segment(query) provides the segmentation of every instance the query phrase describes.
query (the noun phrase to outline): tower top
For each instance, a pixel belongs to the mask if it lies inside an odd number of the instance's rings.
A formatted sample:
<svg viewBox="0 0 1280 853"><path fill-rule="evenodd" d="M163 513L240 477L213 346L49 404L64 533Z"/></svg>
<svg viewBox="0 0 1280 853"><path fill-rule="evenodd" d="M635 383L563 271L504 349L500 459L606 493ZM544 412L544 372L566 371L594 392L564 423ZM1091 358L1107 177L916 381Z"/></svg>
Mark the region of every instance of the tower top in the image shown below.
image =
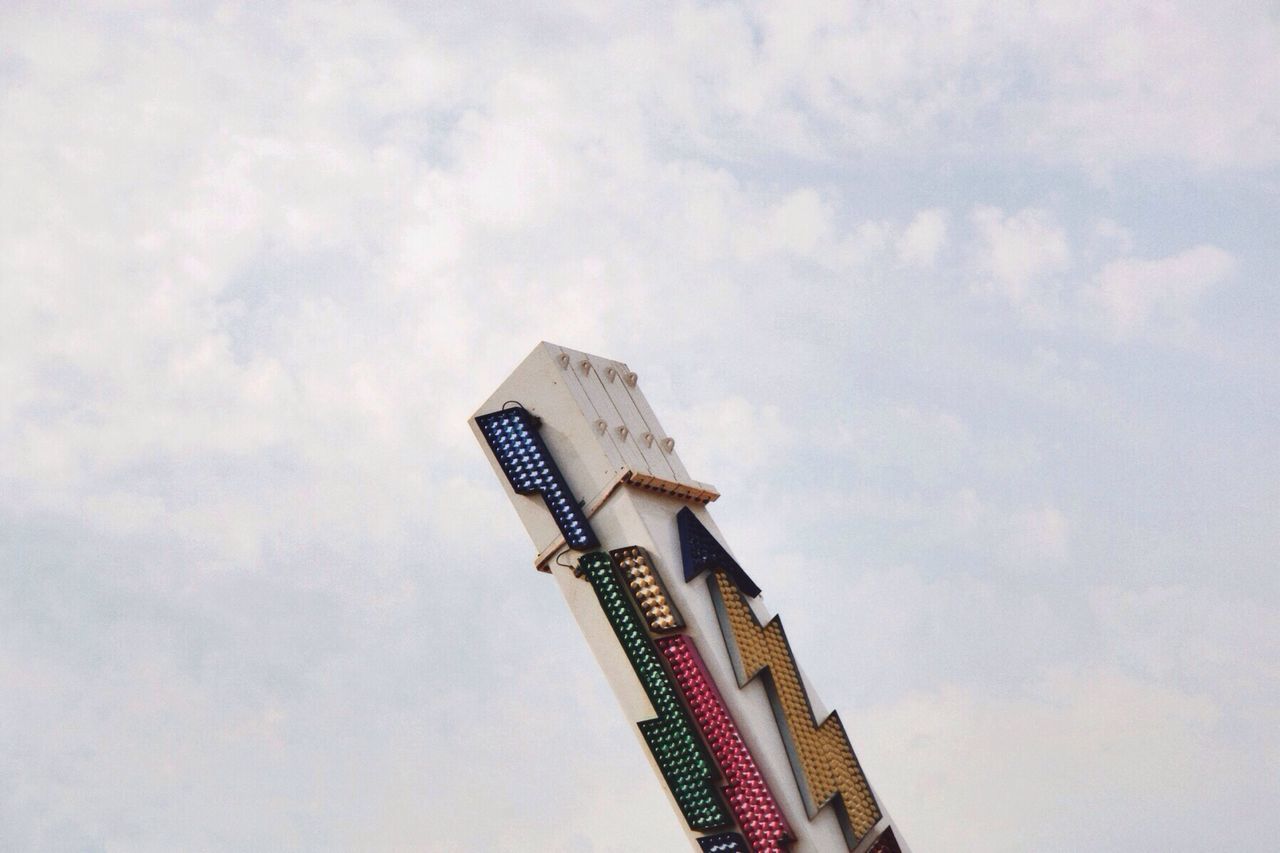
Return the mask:
<svg viewBox="0 0 1280 853"><path fill-rule="evenodd" d="M565 477L575 491L571 498L579 502L588 518L624 483L702 505L719 498L716 488L691 477L676 451L676 441L662 427L642 391L639 377L624 363L543 340L475 412L476 417L518 404L544 422L540 437L563 467ZM506 486L528 533L539 549L534 565L543 572L556 550L566 544L558 528L536 498L518 497L509 482ZM478 439L483 439L480 426L473 417L471 425ZM498 461L490 455L491 462L502 475Z"/></svg>

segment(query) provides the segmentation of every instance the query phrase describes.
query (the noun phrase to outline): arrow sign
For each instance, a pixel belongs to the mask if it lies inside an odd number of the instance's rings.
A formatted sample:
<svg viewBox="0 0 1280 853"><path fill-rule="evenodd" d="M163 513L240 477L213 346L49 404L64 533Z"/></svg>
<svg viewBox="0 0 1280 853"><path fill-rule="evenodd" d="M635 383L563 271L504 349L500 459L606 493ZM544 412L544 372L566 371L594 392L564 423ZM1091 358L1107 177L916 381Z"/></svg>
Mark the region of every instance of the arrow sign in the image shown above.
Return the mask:
<svg viewBox="0 0 1280 853"><path fill-rule="evenodd" d="M761 590L707 529L688 507L684 507L677 513L678 529L682 553L685 579L687 583L705 571L719 569L728 577L739 590L750 597L757 597Z"/></svg>
<svg viewBox="0 0 1280 853"><path fill-rule="evenodd" d="M540 496L569 546L579 551L597 547L598 540L583 510L574 498L564 477L538 431L540 420L521 405L478 416L475 420L513 490L519 494Z"/></svg>
<svg viewBox="0 0 1280 853"><path fill-rule="evenodd" d="M608 554L603 552L591 552L579 560L577 573L591 583L601 607L658 717L638 722L640 730L688 825L699 832L731 826L733 820L715 784L716 770L679 695L678 689L634 608Z"/></svg>
<svg viewBox="0 0 1280 853"><path fill-rule="evenodd" d="M779 729L787 746L797 783L811 820L824 808L831 805L844 832L848 848L853 851L882 818L882 812L868 784L837 712L832 712L819 724L779 617L762 626L747 602L724 573L715 571L707 580L732 664L740 687L768 673L764 681Z"/></svg>
<svg viewBox="0 0 1280 853"><path fill-rule="evenodd" d="M657 639L655 643L666 660L688 706L722 772L726 784L723 789L730 809L749 842L749 847L715 846L707 848L718 853L748 849L754 853L784 853L793 835L757 764L723 702L692 640L688 636L676 635Z"/></svg>

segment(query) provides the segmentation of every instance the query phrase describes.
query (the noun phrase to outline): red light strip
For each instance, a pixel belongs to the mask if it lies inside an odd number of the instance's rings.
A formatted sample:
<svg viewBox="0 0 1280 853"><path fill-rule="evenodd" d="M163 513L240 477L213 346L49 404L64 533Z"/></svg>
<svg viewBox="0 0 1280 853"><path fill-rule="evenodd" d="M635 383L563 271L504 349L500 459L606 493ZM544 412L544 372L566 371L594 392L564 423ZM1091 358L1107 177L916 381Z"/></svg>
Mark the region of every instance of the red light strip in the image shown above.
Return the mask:
<svg viewBox="0 0 1280 853"><path fill-rule="evenodd" d="M669 664L684 698L727 782L724 788L729 807L742 830L753 853L784 853L793 836L785 818L726 708L691 640L683 635L655 639L655 643Z"/></svg>

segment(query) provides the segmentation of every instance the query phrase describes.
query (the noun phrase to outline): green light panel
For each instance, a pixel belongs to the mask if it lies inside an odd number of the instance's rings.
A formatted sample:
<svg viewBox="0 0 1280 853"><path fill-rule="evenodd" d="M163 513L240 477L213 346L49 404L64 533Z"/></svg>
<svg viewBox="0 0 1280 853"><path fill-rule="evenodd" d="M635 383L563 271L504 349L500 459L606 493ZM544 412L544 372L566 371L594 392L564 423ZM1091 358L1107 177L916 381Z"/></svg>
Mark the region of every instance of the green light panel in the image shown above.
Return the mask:
<svg viewBox="0 0 1280 853"><path fill-rule="evenodd" d="M716 786L716 771L702 744L694 726L679 698L676 685L664 666L629 598L609 555L603 552L594 552L581 557L578 573L590 583L641 684L658 715L655 719L641 721L638 725L688 825L694 830L709 830L732 825L732 819Z"/></svg>

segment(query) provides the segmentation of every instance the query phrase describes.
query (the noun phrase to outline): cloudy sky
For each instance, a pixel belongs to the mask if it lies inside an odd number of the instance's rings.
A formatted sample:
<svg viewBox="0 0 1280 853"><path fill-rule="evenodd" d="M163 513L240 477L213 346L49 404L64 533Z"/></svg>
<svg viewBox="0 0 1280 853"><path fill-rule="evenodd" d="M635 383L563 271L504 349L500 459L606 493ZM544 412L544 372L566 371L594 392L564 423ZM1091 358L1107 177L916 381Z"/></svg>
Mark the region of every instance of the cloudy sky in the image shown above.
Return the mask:
<svg viewBox="0 0 1280 853"><path fill-rule="evenodd" d="M840 709L870 776L918 853L1273 850L1280 830L1280 173L1280 8L1273 2L900 2L627 4L571 2L103 4L63 17L48 4L7 2L0 13L0 849L44 851L432 850L650 853L684 848L672 813L549 578L530 569L532 550L464 419L542 338L629 362L695 477L719 486L716 520L777 611L825 702Z"/></svg>

